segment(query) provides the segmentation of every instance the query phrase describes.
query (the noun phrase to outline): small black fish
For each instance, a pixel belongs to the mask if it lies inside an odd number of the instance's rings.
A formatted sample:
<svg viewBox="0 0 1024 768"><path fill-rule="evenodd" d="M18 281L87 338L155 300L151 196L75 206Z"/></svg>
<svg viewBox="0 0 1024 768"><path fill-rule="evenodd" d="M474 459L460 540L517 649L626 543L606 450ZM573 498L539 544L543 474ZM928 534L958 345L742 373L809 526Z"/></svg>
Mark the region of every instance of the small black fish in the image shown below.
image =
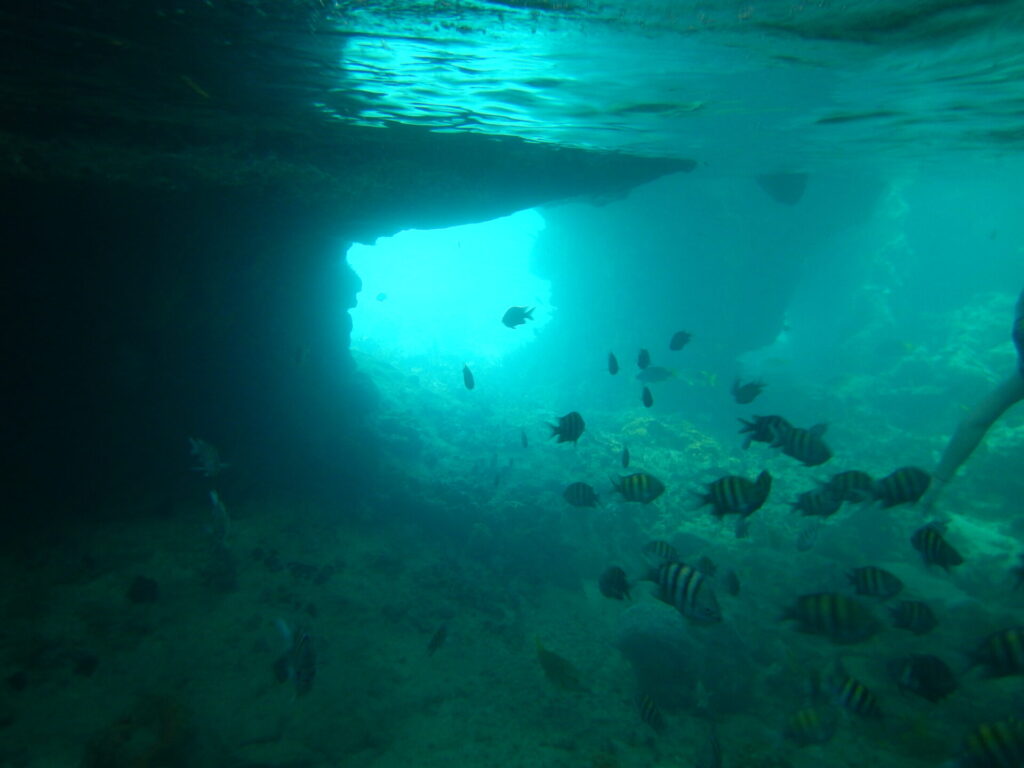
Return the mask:
<svg viewBox="0 0 1024 768"><path fill-rule="evenodd" d="M794 605L783 613L782 619L798 621L800 632L823 635L838 644L850 644L865 641L875 634L882 626L868 608L857 599L838 593L815 593L800 596Z"/></svg>
<svg viewBox="0 0 1024 768"><path fill-rule="evenodd" d="M841 498L835 494L829 486L824 486L820 488L804 492L791 505L794 510L798 510L805 516L828 517L838 511L842 503Z"/></svg>
<svg viewBox="0 0 1024 768"><path fill-rule="evenodd" d="M773 443L779 433L792 427L782 416L773 415L771 416L754 416L753 421L739 420L743 426L739 434L749 434L742 447L747 450L752 442L758 442Z"/></svg>
<svg viewBox="0 0 1024 768"><path fill-rule="evenodd" d="M521 445L524 449L528 448L528 438L525 430L521 430Z"/></svg>
<svg viewBox="0 0 1024 768"><path fill-rule="evenodd" d="M1019 590L1024 583L1024 554L1020 554L1018 560L1018 564L1009 570L1014 579L1014 591Z"/></svg>
<svg viewBox="0 0 1024 768"><path fill-rule="evenodd" d="M621 462L623 468L628 468L630 463L630 452L627 445L626 447L624 444L621 456Z"/></svg>
<svg viewBox="0 0 1024 768"><path fill-rule="evenodd" d="M608 370L611 375L617 374L619 370L619 365L615 355L611 352L609 352L608 357Z"/></svg>
<svg viewBox="0 0 1024 768"><path fill-rule="evenodd" d="M552 431L551 437L558 436L557 443L570 442L576 443L585 429L585 423L581 415L577 412L573 411L564 416L559 418L557 425L549 425Z"/></svg>
<svg viewBox="0 0 1024 768"><path fill-rule="evenodd" d="M599 588L602 594L606 597L619 600L627 599L631 599L626 575L623 569L617 566L609 566L601 575L598 582Z"/></svg>
<svg viewBox="0 0 1024 768"><path fill-rule="evenodd" d="M874 480L867 473L855 470L836 473L822 487L828 490L843 501L855 502L861 502L873 497Z"/></svg>
<svg viewBox="0 0 1024 768"><path fill-rule="evenodd" d="M760 473L755 482L741 476L732 475L721 478L708 485L707 492L699 497L702 503L698 506L712 505L714 515L737 514L748 516L759 509L766 501L770 492L772 480L771 475L765 470Z"/></svg>
<svg viewBox="0 0 1024 768"><path fill-rule="evenodd" d="M598 502L598 497L593 487L586 483L582 482L574 482L566 487L563 494L564 499L571 505L577 507L595 507Z"/></svg>
<svg viewBox="0 0 1024 768"><path fill-rule="evenodd" d="M953 693L958 686L954 673L946 663L936 656L924 654L915 654L893 661L887 666L899 689L911 692L933 702L937 702Z"/></svg>
<svg viewBox="0 0 1024 768"><path fill-rule="evenodd" d="M538 660L548 680L557 687L563 690L571 692L586 692L586 688L580 680L579 673L573 664L563 657L544 648L539 639L535 639L536 648Z"/></svg>
<svg viewBox="0 0 1024 768"><path fill-rule="evenodd" d="M640 369L646 369L650 364L650 352L646 349L641 349L638 354L638 358L637 362Z"/></svg>
<svg viewBox="0 0 1024 768"><path fill-rule="evenodd" d="M652 407L653 403L653 397L648 387L644 386L642 392L642 401L644 406L648 408Z"/></svg>
<svg viewBox="0 0 1024 768"><path fill-rule="evenodd" d="M622 494L626 501L639 502L645 504L651 503L666 490L664 484L653 476L642 472L629 475L612 480L614 490Z"/></svg>
<svg viewBox="0 0 1024 768"><path fill-rule="evenodd" d="M692 337L690 333L683 331L677 331L671 338L669 344L669 349L672 351L678 351L682 349L691 341Z"/></svg>
<svg viewBox="0 0 1024 768"><path fill-rule="evenodd" d="M888 571L874 566L865 566L852 569L847 575L855 590L858 595L878 597L886 599L898 594L903 588L903 584L900 579Z"/></svg>
<svg viewBox="0 0 1024 768"><path fill-rule="evenodd" d="M826 430L826 425L820 424L805 430L797 427L776 427L775 432L775 440L771 443L772 447L779 447L784 454L796 459L806 466L816 466L826 462L832 457L832 452L821 438Z"/></svg>
<svg viewBox="0 0 1024 768"><path fill-rule="evenodd" d="M526 320L533 320L532 313L535 308L528 308L524 306L512 306L503 314L502 323L508 328L513 329L518 326L525 324Z"/></svg>
<svg viewBox="0 0 1024 768"><path fill-rule="evenodd" d="M996 632L986 637L971 655L975 663L985 666L990 677L1001 677L1024 674L1024 627L1018 626Z"/></svg>
<svg viewBox="0 0 1024 768"><path fill-rule="evenodd" d="M934 523L929 523L916 530L911 538L912 545L921 553L926 565L938 565L945 569L948 573L951 567L963 564L964 560L958 551L946 541L942 534L941 527Z"/></svg>
<svg viewBox="0 0 1024 768"><path fill-rule="evenodd" d="M473 375L468 366L464 364L463 373L464 384L467 390L472 390L475 386L475 380Z"/></svg>
<svg viewBox="0 0 1024 768"><path fill-rule="evenodd" d="M741 404L749 404L759 396L763 390L765 386L763 382L756 380L740 385L740 378L736 378L733 383L731 391L733 397L736 403Z"/></svg>
<svg viewBox="0 0 1024 768"><path fill-rule="evenodd" d="M937 626L938 621L934 613L924 602L903 600L889 610L894 627L907 630L917 635L927 634Z"/></svg>
<svg viewBox="0 0 1024 768"><path fill-rule="evenodd" d="M887 508L906 503L913 503L920 499L927 490L930 484L931 476L925 471L915 467L902 467L876 482L873 488L874 497L882 502L882 507Z"/></svg>
<svg viewBox="0 0 1024 768"><path fill-rule="evenodd" d="M427 650L428 657L433 655L445 642L447 635L447 628L446 624L442 624L435 632L428 643Z"/></svg>
<svg viewBox="0 0 1024 768"><path fill-rule="evenodd" d="M651 697L648 694L644 693L637 696L636 700L636 704L641 720L652 728L659 734L663 733L666 728L666 724L663 715Z"/></svg>

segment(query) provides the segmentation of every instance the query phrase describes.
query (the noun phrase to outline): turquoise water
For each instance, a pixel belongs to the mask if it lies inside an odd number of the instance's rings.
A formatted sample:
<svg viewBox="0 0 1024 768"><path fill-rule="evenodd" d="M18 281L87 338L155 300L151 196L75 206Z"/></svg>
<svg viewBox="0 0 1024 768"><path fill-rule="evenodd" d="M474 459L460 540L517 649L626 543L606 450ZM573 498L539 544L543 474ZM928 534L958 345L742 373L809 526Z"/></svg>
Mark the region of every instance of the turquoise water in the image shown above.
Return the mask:
<svg viewBox="0 0 1024 768"><path fill-rule="evenodd" d="M522 766L602 768L1022 767L1021 692L1019 559L1024 411L1008 409L933 506L891 503L889 486L873 484L826 517L800 515L798 500L844 470L880 479L906 466L932 472L957 424L1019 364L1010 333L1024 272L1022 2L367 1L208 2L40 5L5 40L50 64L30 67L31 95L11 87L12 130L79 139L112 125L75 185L118 186L120 164L158 135L159 197L88 216L55 205L42 219L74 222L67 239L34 238L23 250L48 265L58 242L77 260L70 289L51 294L52 274L24 294L88 338L67 361L51 351L47 324L15 368L44 371L43 395L13 399L19 413L82 411L78 419L10 441L34 468L28 501L10 505L20 535L0 562L5 623L0 632L0 768ZM522 139L556 151L595 150L692 161L692 167L622 192L548 201L490 222L450 201L500 194L508 173L435 138ZM358 221L341 205L336 228L295 233L319 191L233 219L233 184L194 198L179 164L209 130L219 151L194 151L207 162L232 146L248 168L302 157L300 180L319 178L318 153L344 188L346 164L379 173L376 218ZM392 169L451 167L419 219L463 223L423 232L387 214L406 209ZM956 681L947 696L907 679L908 658L938 656ZM895 596L856 595L848 573L868 566L887 570L902 586ZM938 624L915 635L891 615L902 600L926 603ZM916 543L931 523L962 557L929 564ZM746 447L740 425L772 414L801 432L780 429ZM11 149L8 161L44 185L59 176L29 152ZM557 443L553 427L575 412L586 427ZM758 380L765 388L752 402L737 402L732 386ZM532 318L512 329L501 321L511 307L533 308ZM105 461L76 464L73 441Z"/></svg>

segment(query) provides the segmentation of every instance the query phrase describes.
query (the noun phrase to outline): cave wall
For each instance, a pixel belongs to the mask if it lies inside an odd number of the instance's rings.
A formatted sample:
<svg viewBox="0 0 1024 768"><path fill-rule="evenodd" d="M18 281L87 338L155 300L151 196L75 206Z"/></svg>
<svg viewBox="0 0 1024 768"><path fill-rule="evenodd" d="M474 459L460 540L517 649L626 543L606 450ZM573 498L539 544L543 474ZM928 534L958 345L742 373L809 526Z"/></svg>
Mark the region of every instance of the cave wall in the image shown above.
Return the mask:
<svg viewBox="0 0 1024 768"><path fill-rule="evenodd" d="M436 137L422 131L412 144L407 133L394 153L367 157L349 185L368 193L316 199L312 189L290 184L239 186L233 177L219 183L153 184L143 177L16 175L2 180L9 206L2 213L9 263L5 344L11 400L5 463L13 471L5 510L15 525L59 524L61 517L170 512L183 499L199 500L213 484L190 470L189 436L215 444L233 467L215 482L236 499L266 491L327 494L334 502L355 504L363 487L373 483L374 441L362 419L375 400L373 386L354 369L347 347L358 280L343 261L347 244L410 227L429 227L481 220L561 197L621 191L681 164L592 154L467 137Z"/></svg>

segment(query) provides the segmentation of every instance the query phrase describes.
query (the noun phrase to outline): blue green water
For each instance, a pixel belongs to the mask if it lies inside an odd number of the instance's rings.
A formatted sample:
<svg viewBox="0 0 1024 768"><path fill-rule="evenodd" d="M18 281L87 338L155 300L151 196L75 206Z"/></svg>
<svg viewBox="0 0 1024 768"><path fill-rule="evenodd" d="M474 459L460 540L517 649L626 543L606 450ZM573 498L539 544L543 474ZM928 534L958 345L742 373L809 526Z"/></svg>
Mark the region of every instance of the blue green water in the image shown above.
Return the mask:
<svg viewBox="0 0 1024 768"><path fill-rule="evenodd" d="M508 0L139 3L115 13L67 2L33 11L35 32L57 23L72 42L58 54L82 101L117 119L126 146L145 115L234 137L252 166L307 145L348 151L345 130L379 130L373 158L388 209L390 149L417 130L523 139L554 149L599 150L694 162L692 167L619 194L554 201L487 223L438 197L430 203L467 227L394 233L395 222L340 220L328 257L297 235L296 268L279 280L257 220L242 247L259 258L216 261L179 283L172 223L145 244L159 253L127 326L74 317L107 351L80 385L106 407L151 429L151 444L131 444L117 431L75 436L115 463L162 456L138 486L96 476L94 497L66 508L16 507L21 521L54 517L59 523L0 561L5 624L0 631L0 768L523 766L605 768L878 766L986 768L1024 765L1021 692L1019 557L1024 411L1012 408L994 424L933 508L860 497L825 519L802 516L792 504L842 470L861 470L876 479L907 465L932 471L957 423L1019 363L1009 333L1024 272L1021 2L703 2ZM785 432L744 449L741 421L771 414L805 430L827 424L828 461L805 467ZM771 493L743 523L699 502L716 479L771 474ZM948 664L957 688L936 702L911 691L900 662L927 653ZM853 627L851 569L882 567L903 585L896 597L857 597L878 623ZM651 580L650 541L667 542L694 581L658 589ZM965 562L946 569L923 558L914 534L933 521ZM922 635L896 627L889 613L902 599L927 603L938 625ZM54 488L76 473L48 431L36 463ZM614 490L629 473L646 473L665 490L647 505ZM574 411L586 422L578 441L555 442L551 425ZM613 565L624 571L630 599L605 595L600 578ZM835 615L799 616L800 596L824 592ZM1003 631L1008 658L979 664L978 645ZM231 255L230 234L215 227L188 237ZM160 384L191 394L188 419L162 400ZM764 382L754 402L736 402L733 380ZM501 319L510 306L533 307L533 318L512 330ZM118 294L97 279L80 290L114 305ZM159 166L175 186L174 130ZM778 174L799 187L787 200L762 177ZM165 343L175 380L153 384ZM53 112L68 93L40 87L37 98ZM722 621L693 609L713 590ZM153 68L124 74L121 52ZM573 482L591 485L598 503L569 492ZM683 349L669 349L676 331L693 335ZM291 229L286 209L267 231ZM640 372L641 349L660 374ZM474 156L441 158L462 170ZM12 151L15 166L40 161Z"/></svg>

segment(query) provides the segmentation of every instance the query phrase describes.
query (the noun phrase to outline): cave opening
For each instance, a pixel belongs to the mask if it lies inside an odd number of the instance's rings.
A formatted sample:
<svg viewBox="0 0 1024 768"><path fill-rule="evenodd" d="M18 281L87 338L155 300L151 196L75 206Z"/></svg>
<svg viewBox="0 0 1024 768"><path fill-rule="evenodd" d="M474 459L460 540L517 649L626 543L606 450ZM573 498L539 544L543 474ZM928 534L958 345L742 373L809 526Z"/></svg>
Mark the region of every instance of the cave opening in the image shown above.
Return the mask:
<svg viewBox="0 0 1024 768"><path fill-rule="evenodd" d="M468 365L475 370L499 367L506 356L532 342L552 317L550 282L535 275L532 266L534 244L545 227L543 216L534 208L489 221L434 230L405 230L391 237L381 237L372 245L354 244L347 253L347 261L363 283L356 306L351 310L352 326L351 347L354 352L427 377L457 383L451 372ZM510 306L533 307L532 321L511 330L502 323L503 315Z"/></svg>

